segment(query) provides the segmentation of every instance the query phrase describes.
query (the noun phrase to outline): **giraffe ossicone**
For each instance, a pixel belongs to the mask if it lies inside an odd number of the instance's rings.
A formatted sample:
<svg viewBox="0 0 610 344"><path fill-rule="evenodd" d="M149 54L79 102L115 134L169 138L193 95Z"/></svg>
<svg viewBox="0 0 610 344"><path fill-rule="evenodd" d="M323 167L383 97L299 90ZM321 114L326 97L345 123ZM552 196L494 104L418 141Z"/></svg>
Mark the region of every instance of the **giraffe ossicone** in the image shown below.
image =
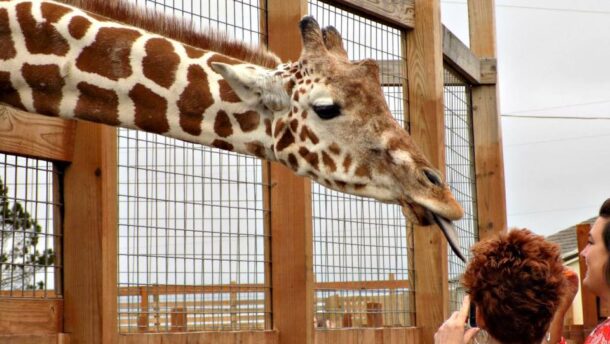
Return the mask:
<svg viewBox="0 0 610 344"><path fill-rule="evenodd" d="M420 151L406 131L393 119L382 91L378 66L373 60L349 61L339 33L332 27L321 29L313 17L305 17L299 22L303 46L299 61L282 63L271 53L253 50L218 37L194 32L176 20L166 20L125 3L112 4L102 0L67 0L60 2L48 0L0 0L0 102L34 113L98 122L113 126L127 127L281 162L297 174L306 176L332 189L400 205L406 217L415 224L438 223L456 254L464 260L451 220L459 220L463 215L463 210L441 177Z"/></svg>

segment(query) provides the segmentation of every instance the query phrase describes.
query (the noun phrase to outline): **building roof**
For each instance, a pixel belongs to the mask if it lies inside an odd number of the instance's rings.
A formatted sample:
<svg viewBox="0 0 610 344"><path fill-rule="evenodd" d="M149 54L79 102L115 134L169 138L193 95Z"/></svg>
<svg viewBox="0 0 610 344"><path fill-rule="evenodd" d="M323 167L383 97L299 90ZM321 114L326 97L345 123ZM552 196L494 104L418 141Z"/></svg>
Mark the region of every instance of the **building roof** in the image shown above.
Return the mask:
<svg viewBox="0 0 610 344"><path fill-rule="evenodd" d="M561 249L562 258L565 260L570 258L570 257L578 252L577 238L576 231L577 225L575 225L548 236L547 237L548 240L559 244ZM580 223L581 224L593 224L597 217L593 217Z"/></svg>

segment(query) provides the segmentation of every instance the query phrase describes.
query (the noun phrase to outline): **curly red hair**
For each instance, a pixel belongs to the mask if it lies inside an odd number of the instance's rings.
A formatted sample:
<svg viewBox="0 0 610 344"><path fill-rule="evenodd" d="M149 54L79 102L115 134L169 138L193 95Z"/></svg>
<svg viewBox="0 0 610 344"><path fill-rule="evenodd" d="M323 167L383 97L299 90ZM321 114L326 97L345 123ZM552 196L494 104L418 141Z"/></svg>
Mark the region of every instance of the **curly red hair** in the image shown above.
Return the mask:
<svg viewBox="0 0 610 344"><path fill-rule="evenodd" d="M496 238L477 243L472 247L473 257L463 276L463 283L472 300L477 306L485 324L486 329L492 337L505 344L528 344L540 342L544 337L554 314L559 304L564 291L563 266L558 245L548 242L544 238L525 229L515 229Z"/></svg>

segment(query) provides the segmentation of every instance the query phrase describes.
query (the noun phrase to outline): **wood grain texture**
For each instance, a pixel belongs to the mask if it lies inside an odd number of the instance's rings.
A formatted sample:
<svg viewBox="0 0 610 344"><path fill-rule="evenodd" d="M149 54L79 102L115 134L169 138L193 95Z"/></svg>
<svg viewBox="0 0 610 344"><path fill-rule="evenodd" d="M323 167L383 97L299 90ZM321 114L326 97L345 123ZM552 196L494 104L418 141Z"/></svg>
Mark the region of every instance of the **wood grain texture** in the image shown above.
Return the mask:
<svg viewBox="0 0 610 344"><path fill-rule="evenodd" d="M468 0L469 29L470 37L470 47L474 54L479 57L496 57L496 39L495 16L495 0Z"/></svg>
<svg viewBox="0 0 610 344"><path fill-rule="evenodd" d="M415 5L413 0L334 0L333 3L337 3L347 7L361 11L378 20L389 23L402 28L410 29L414 27L415 23Z"/></svg>
<svg viewBox="0 0 610 344"><path fill-rule="evenodd" d="M206 332L151 334L121 334L118 338L118 344L279 344L277 331L246 331L232 332L226 331L224 332Z"/></svg>
<svg viewBox="0 0 610 344"><path fill-rule="evenodd" d="M507 223L504 166L502 142L501 120L499 116L498 91L496 85L482 85L473 87L472 92L473 122L475 165L479 238L482 240L501 232L506 231ZM470 35L470 47L474 54L480 58L492 59L496 58L495 17L494 0L468 0ZM483 62L482 67L487 64Z"/></svg>
<svg viewBox="0 0 610 344"><path fill-rule="evenodd" d="M63 300L29 299L15 299L0 299L0 334L56 334L62 331L63 307Z"/></svg>
<svg viewBox="0 0 610 344"><path fill-rule="evenodd" d="M440 170L444 172L445 160L444 136L443 71L441 20L439 0L415 0L416 19L415 29L407 34L407 55L409 94L409 112L412 137L432 164ZM416 326L422 329L421 343L433 343L433 335L446 317L448 311L447 244L439 229L435 226L421 227L415 225L414 232L415 299L416 315Z"/></svg>
<svg viewBox="0 0 610 344"><path fill-rule="evenodd" d="M117 343L117 174L117 144L116 129L101 125L85 122L78 122L76 127L75 148L72 164L65 170L64 181L64 293L65 319L64 328L71 336L71 343Z"/></svg>
<svg viewBox="0 0 610 344"><path fill-rule="evenodd" d="M315 344L359 343L368 344L395 344L422 343L421 338L421 330L418 328L387 328L365 329L338 329L327 331L315 331Z"/></svg>
<svg viewBox="0 0 610 344"><path fill-rule="evenodd" d="M5 344L70 344L69 336L65 334L59 334L39 335L31 334L29 335L0 335L0 343Z"/></svg>
<svg viewBox="0 0 610 344"><path fill-rule="evenodd" d="M480 84L489 85L495 85L497 82L497 58L481 58L480 61Z"/></svg>
<svg viewBox="0 0 610 344"><path fill-rule="evenodd" d="M501 128L500 119L498 115L497 90L495 86L484 85L472 88L473 116L473 134L475 157L475 168L477 199L477 210L479 239L482 240L507 230L507 224L504 167Z"/></svg>
<svg viewBox="0 0 610 344"><path fill-rule="evenodd" d="M481 76L480 65L480 61L465 44L443 25L442 28L443 55L444 61L454 69L469 82L477 84L480 83Z"/></svg>
<svg viewBox="0 0 610 344"><path fill-rule="evenodd" d="M44 116L27 113L5 105L0 105L0 152L5 153L56 161L70 161L73 153L74 133L75 122L70 120Z"/></svg>
<svg viewBox="0 0 610 344"><path fill-rule="evenodd" d="M313 264L311 192L311 185L309 180L295 175L291 170L277 163L266 163L268 182L271 188L269 197L270 201L271 257L271 283L273 328L279 331L279 344L313 344ZM276 53L282 60L298 60L301 50L301 40L298 25L301 18L307 14L307 0L267 0L268 48Z"/></svg>

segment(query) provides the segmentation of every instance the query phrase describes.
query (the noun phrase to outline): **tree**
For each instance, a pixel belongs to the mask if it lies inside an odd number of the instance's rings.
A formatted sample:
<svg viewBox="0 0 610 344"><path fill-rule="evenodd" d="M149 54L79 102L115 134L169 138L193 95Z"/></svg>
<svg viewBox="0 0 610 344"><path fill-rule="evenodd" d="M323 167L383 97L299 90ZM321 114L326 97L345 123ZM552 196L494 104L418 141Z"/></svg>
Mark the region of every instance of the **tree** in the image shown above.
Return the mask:
<svg viewBox="0 0 610 344"><path fill-rule="evenodd" d="M16 201L11 205L9 198L8 189L0 178L0 290L45 289L45 281L40 281L34 285L34 277L37 272L54 264L55 256L53 249L48 249L40 251L38 249L42 228L38 223L20 203Z"/></svg>

